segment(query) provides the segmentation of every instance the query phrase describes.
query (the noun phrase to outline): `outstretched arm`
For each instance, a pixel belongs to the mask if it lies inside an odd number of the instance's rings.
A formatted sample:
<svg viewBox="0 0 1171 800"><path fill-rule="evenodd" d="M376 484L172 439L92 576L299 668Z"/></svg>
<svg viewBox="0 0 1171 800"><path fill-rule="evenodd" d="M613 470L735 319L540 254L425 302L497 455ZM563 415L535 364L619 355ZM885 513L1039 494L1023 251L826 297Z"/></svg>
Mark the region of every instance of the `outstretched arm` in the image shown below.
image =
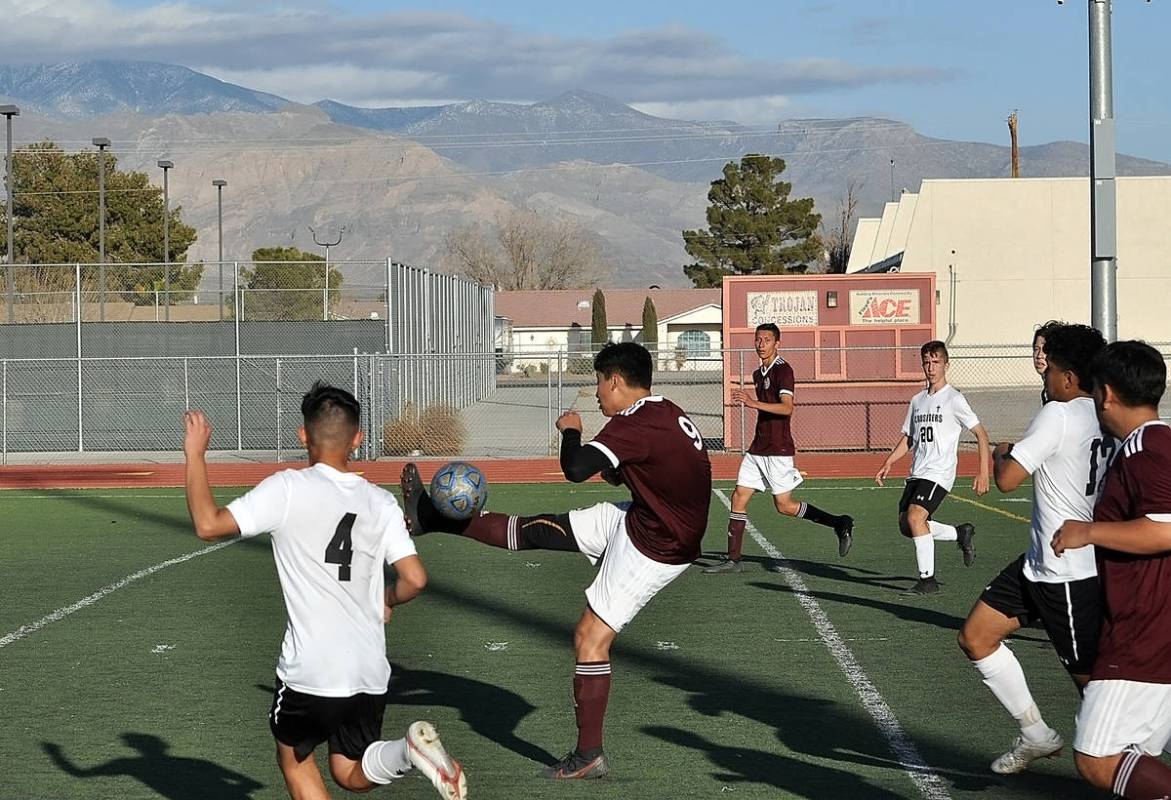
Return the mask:
<svg viewBox="0 0 1171 800"><path fill-rule="evenodd" d="M879 486L883 486L885 478L894 464L906 454L910 450L909 437L903 434L893 447L881 467L875 475L875 481Z"/></svg>
<svg viewBox="0 0 1171 800"><path fill-rule="evenodd" d="M239 534L239 528L233 515L226 509L218 507L211 492L208 476L205 455L211 437L211 426L203 412L194 410L184 413L185 429L184 450L186 463L185 476L187 505L197 535L201 540L212 541Z"/></svg>

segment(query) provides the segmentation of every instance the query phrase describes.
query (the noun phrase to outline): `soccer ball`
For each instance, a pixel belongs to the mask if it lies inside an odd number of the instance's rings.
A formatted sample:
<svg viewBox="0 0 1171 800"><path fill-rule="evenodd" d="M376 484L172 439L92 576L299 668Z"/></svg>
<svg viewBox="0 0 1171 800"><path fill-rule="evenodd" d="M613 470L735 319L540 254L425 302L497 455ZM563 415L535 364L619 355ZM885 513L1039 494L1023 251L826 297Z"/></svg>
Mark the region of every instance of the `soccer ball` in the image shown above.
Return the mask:
<svg viewBox="0 0 1171 800"><path fill-rule="evenodd" d="M463 520L469 519L481 512L487 502L488 488L485 477L477 467L468 462L449 462L440 468L433 478L430 485L430 497L437 511L444 516L452 519Z"/></svg>

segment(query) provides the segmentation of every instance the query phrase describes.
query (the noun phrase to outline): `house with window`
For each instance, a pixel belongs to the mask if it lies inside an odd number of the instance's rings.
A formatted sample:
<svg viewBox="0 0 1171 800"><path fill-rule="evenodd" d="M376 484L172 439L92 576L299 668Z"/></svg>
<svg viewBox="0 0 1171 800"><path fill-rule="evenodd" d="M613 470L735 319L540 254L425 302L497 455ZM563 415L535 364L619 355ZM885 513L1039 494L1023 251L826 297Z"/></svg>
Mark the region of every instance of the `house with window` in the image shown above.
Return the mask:
<svg viewBox="0 0 1171 800"><path fill-rule="evenodd" d="M657 348L657 369L677 371L721 368L722 330L721 289L603 289L606 303L609 341L635 341L646 345L648 337L642 328L643 307L648 297L654 305L657 315ZM579 361L591 351L592 307L593 289L576 290L504 291L495 293L496 316L503 319L500 329L508 331L506 349L512 372L570 369L570 361Z"/></svg>

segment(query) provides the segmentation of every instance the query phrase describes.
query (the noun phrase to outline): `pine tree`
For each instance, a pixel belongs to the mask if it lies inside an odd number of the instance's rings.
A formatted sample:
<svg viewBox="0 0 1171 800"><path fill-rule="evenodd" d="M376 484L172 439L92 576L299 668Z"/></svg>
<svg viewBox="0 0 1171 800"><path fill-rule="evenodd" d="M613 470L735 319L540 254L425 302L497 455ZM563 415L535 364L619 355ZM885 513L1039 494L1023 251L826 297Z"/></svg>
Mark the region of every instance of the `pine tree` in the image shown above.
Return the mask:
<svg viewBox="0 0 1171 800"><path fill-rule="evenodd" d="M657 352L658 340L658 320L656 307L650 297L646 297L642 312L642 343L653 355Z"/></svg>
<svg viewBox="0 0 1171 800"><path fill-rule="evenodd" d="M595 291L592 301L592 314L591 337L596 350L609 341L605 295L600 288Z"/></svg>
<svg viewBox="0 0 1171 800"><path fill-rule="evenodd" d="M822 217L813 211L813 198L790 199L791 184L779 179L786 166L783 160L762 155L750 154L725 166L722 178L712 182L708 195L707 230L683 231L685 250L697 261L684 267L684 271L697 288L719 287L725 275L748 275L802 273L821 256L822 244L816 232Z"/></svg>

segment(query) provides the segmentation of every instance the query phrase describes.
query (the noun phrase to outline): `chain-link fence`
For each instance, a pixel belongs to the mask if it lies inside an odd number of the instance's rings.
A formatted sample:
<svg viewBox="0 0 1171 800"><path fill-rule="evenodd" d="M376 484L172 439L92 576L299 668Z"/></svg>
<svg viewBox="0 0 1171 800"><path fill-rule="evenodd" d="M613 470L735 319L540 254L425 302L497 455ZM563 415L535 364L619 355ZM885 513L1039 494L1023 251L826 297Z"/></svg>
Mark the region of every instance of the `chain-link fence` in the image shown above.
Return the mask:
<svg viewBox="0 0 1171 800"><path fill-rule="evenodd" d="M581 412L587 434L595 433L605 422L596 406L594 374L563 350L522 356L531 367L515 371L510 353L259 355L187 357L0 359L0 448L7 462L60 459L50 454L142 451L179 453L181 411L198 407L208 413L216 430L212 449L245 453L259 460L299 457L300 396L318 379L351 389L364 406L362 458L421 456L526 458L556 455L559 439L553 424L563 409ZM793 432L800 451L884 451L896 442L909 398L923 387L921 381L806 381L799 370ZM750 383L757 361L753 351L713 351L682 369L658 366L654 389L686 409L712 451L740 452L752 438L754 411L728 402L731 388ZM965 393L994 440L1018 440L1040 405L1040 379L1033 370L1029 348L962 347L953 349L948 380ZM804 354L790 351L786 356L798 363ZM890 359L893 354L875 347L875 355Z"/></svg>

